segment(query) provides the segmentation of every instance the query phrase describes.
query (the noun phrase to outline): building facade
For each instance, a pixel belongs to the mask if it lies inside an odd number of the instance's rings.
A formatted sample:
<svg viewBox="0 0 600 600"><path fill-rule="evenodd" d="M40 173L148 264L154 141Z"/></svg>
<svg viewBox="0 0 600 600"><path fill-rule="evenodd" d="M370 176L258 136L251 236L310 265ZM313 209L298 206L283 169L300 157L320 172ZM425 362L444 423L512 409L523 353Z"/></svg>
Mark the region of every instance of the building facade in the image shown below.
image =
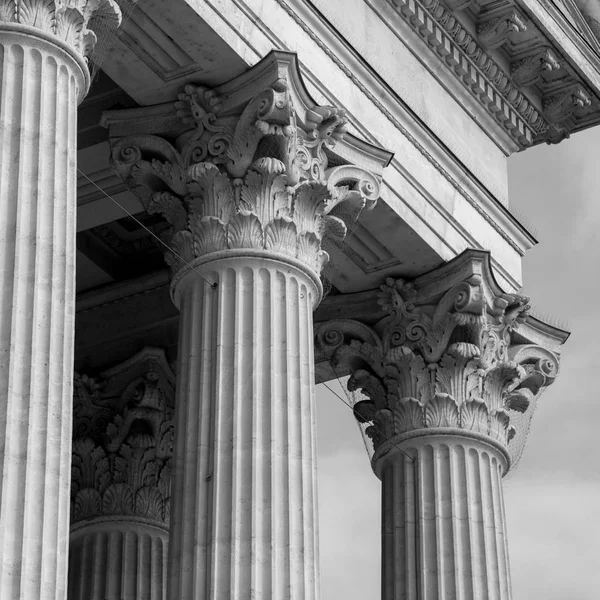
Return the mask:
<svg viewBox="0 0 600 600"><path fill-rule="evenodd" d="M569 334L531 315L530 299L521 295L521 259L537 240L509 207L506 157L540 143L555 143L600 122L600 10L595 0L137 0L0 0L0 386L0 598L31 600L318 599L319 595L315 383L349 375L348 388L362 394L352 409L372 446L371 464L382 488L382 599L512 598L501 478L510 470L528 410L558 375L561 349Z"/></svg>

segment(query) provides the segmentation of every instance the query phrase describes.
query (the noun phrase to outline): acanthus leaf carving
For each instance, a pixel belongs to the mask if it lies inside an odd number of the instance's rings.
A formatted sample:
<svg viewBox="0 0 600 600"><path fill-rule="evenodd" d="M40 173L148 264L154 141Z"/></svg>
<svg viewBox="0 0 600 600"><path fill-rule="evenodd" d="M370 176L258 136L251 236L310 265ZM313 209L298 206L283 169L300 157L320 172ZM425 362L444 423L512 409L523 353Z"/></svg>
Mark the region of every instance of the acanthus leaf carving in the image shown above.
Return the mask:
<svg viewBox="0 0 600 600"><path fill-rule="evenodd" d="M17 22L26 25L39 28L47 31L51 31L55 30L56 24L56 14L57 4L55 0L17 0L16 5L16 14Z"/></svg>
<svg viewBox="0 0 600 600"><path fill-rule="evenodd" d="M421 429L436 428L459 429L490 437L505 448L516 433L510 422L510 411L525 412L534 398L553 382L558 372L558 358L554 353L534 344L515 344L520 329L529 319L529 299L515 294L491 293L480 275L471 275L463 280L448 286L446 292L437 291L434 296L427 296L411 281L388 279L381 289L378 302L388 314L373 329L355 320L335 320L321 326L316 333L316 344L335 367L352 374L347 386L350 391L360 389L366 399L356 403L355 414L361 422L374 424L391 410L394 417L389 439ZM370 432L376 448L382 442L382 434Z"/></svg>
<svg viewBox="0 0 600 600"><path fill-rule="evenodd" d="M266 249L285 253L295 257L297 254L297 244L298 236L295 222L290 217L282 216L274 219L268 224L265 233L265 247Z"/></svg>
<svg viewBox="0 0 600 600"><path fill-rule="evenodd" d="M577 84L550 96L544 97L543 103L544 115L551 124L556 126L560 126L564 123L575 113L582 114L592 105L592 100L590 94L581 85Z"/></svg>
<svg viewBox="0 0 600 600"><path fill-rule="evenodd" d="M119 6L116 0L70 0L66 2L59 0L1 0L0 5L0 21L18 23L39 29L55 36L66 43L83 57L88 57L92 54L99 35L106 37L116 31L121 24L122 14Z"/></svg>
<svg viewBox="0 0 600 600"><path fill-rule="evenodd" d="M230 221L227 228L227 237L228 247L232 249L239 248L263 248L264 242L264 236L261 224L256 214L247 210L240 210Z"/></svg>
<svg viewBox="0 0 600 600"><path fill-rule="evenodd" d="M216 252L224 250L228 247L225 223L218 218L210 216L201 217L197 214L190 216L189 227L193 234L193 250L188 253L188 260L193 260L194 256Z"/></svg>
<svg viewBox="0 0 600 600"><path fill-rule="evenodd" d="M394 419L394 435L401 435L407 432L423 428L425 421L425 414L423 406L416 398L408 397L399 399L395 402L393 411Z"/></svg>
<svg viewBox="0 0 600 600"><path fill-rule="evenodd" d="M486 48L493 49L500 47L504 44L514 35L526 31L527 25L524 16L514 9L512 9L502 15L492 18L479 24L477 30L477 35L479 40Z"/></svg>
<svg viewBox="0 0 600 600"><path fill-rule="evenodd" d="M170 496L171 474L170 464L173 448L173 384L174 376L160 351L148 348L119 367L114 368L108 378L100 381L84 376L78 376L78 381L96 392L96 396L84 396L79 402L83 407L75 410L71 490L73 523L107 515L118 516L130 515L153 519L162 526L168 526L168 511L164 508ZM93 407L98 404L111 411L112 419L94 420L94 426L78 427L78 418L86 416L89 404Z"/></svg>
<svg viewBox="0 0 600 600"><path fill-rule="evenodd" d="M463 403L460 409L460 427L467 430L476 431L485 434L489 434L489 412L488 407L482 399L476 397L472 397Z"/></svg>
<svg viewBox="0 0 600 600"><path fill-rule="evenodd" d="M237 91L222 95L201 85L187 85L174 106L174 111L185 129L171 141L152 135L125 136L112 142L112 159L118 173L139 197L147 210L160 213L173 227L172 244L184 242L181 234L188 231L193 235L192 256L183 251L177 251L187 263L219 249L239 250L245 248L283 253L298 259L318 275L329 256L322 246L325 236L344 238L349 220L375 205L380 193L380 177L335 155L333 148L345 137L347 118L344 110L325 106L305 107L299 118L291 97L289 80L278 71L272 82L257 85L254 92L232 101ZM170 252L165 257L175 271L186 263ZM223 249L221 230L216 219L225 227L226 245ZM328 167L333 157L336 166Z"/></svg>
<svg viewBox="0 0 600 600"><path fill-rule="evenodd" d="M425 407L425 423L427 427L432 428L432 427L455 428L459 428L459 412L458 405L455 399L448 394L440 393L436 393L433 398L429 401Z"/></svg>
<svg viewBox="0 0 600 600"><path fill-rule="evenodd" d="M546 73L557 71L561 68L561 64L553 51L547 47L543 47L526 57L517 61L511 65L511 76L514 82L518 85L528 86L537 83L542 77Z"/></svg>

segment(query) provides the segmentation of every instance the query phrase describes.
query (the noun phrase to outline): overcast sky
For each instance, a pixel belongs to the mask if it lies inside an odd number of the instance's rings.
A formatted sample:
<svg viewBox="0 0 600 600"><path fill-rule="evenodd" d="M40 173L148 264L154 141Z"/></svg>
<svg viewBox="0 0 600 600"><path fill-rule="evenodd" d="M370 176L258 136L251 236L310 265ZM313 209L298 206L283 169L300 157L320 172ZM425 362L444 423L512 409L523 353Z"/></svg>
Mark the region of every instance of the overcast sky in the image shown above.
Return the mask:
<svg viewBox="0 0 600 600"><path fill-rule="evenodd" d="M600 296L600 160L600 127L578 134L557 146L538 146L509 159L511 203L538 229L539 245L529 252L524 261L524 288L535 309L566 321L572 334L564 350L560 377L541 397L517 473L504 482L514 600L599 600L600 580L600 399L596 390L600 373L600 312L597 307ZM380 484L373 474L351 411L321 385L317 387L318 413L322 599L362 600L380 598Z"/></svg>

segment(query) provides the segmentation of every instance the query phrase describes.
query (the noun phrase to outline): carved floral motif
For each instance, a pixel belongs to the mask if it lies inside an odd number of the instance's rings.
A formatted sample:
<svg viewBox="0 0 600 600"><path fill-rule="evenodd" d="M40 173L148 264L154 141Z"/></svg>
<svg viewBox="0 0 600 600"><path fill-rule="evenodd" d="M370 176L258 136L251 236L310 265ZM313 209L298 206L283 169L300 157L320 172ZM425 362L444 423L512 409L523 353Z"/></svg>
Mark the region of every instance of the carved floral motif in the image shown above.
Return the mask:
<svg viewBox="0 0 600 600"><path fill-rule="evenodd" d="M533 85L541 79L544 72L550 72L559 70L561 65L554 52L550 48L544 47L536 50L535 52L511 65L511 75L514 82L519 85Z"/></svg>
<svg viewBox="0 0 600 600"><path fill-rule="evenodd" d="M54 35L74 48L84 57L90 56L96 44L98 31L115 31L121 25L121 11L116 0L0 0L0 22L17 23L38 28L46 32Z"/></svg>
<svg viewBox="0 0 600 600"><path fill-rule="evenodd" d="M555 354L538 346L514 343L512 335L528 317L528 299L514 294L502 294L489 299L480 276L474 275L449 289L441 298L424 302L412 282L388 279L381 288L380 304L390 315L374 328L352 320L336 320L321 326L317 333L317 344L334 365L350 371L349 390L360 389L369 399L356 403L354 410L356 418L363 423L372 423L366 432L372 439L376 449L386 440L417 429L436 428L464 429L488 436L506 446L516 431L510 424L510 410L525 412L533 398L554 380L558 372L558 360Z"/></svg>
<svg viewBox="0 0 600 600"><path fill-rule="evenodd" d="M102 384L85 376L75 376L79 389L91 390L95 393L77 393L75 399L75 422L72 461L71 523L103 516L135 516L153 520L168 527L170 511L171 463L173 441L172 402L172 390L165 390L156 371L150 370L142 376L136 376L117 398L103 398L101 389L111 387L110 379Z"/></svg>
<svg viewBox="0 0 600 600"><path fill-rule="evenodd" d="M379 181L374 175L354 165L340 164L330 165L330 151L344 135L347 120L343 110L317 106L306 112L301 121L294 108L286 79L279 78L234 111L222 109L227 100L206 87L188 85L175 104L176 114L189 129L177 137L173 144L162 138L144 135L122 138L113 145L112 154L117 171L140 196L148 212L162 214L172 227L172 236L168 241L175 252L167 254L166 259L175 272L182 267L180 257L189 262L198 257L223 250L244 248L263 249L297 258L319 273L328 256L320 247L324 235L343 237L347 231L344 220L335 214L335 208L343 202L356 217L363 209L372 207L379 196Z"/></svg>
<svg viewBox="0 0 600 600"><path fill-rule="evenodd" d="M524 16L518 11L514 9L510 9L506 13L483 22L478 25L477 30L478 38L483 45L490 49L498 48L504 44L514 35L526 31L527 25Z"/></svg>

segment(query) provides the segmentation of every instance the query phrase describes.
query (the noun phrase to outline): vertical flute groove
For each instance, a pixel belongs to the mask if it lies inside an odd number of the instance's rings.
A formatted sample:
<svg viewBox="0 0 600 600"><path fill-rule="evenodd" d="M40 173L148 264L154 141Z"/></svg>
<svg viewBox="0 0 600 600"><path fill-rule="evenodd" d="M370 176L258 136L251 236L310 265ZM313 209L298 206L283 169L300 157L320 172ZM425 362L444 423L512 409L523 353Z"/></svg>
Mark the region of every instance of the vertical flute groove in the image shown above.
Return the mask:
<svg viewBox="0 0 600 600"><path fill-rule="evenodd" d="M173 494L183 499L173 504L170 563L172 574L168 598L193 597L198 600L227 600L241 597L318 600L314 562L317 558L314 516L315 483L314 456L314 401L311 391L315 364L303 353L309 351L312 328L312 315L303 274L272 259L227 259L206 265L203 276L219 285L211 289L198 275L190 273L175 292L181 310L177 412L177 431L187 431L186 441L178 440L178 452L185 452L185 461L177 458ZM212 457L212 473L203 477L201 463ZM193 538L185 534L185 527L202 533ZM180 385L196 377L197 385ZM190 471L200 474L194 482ZM204 301L212 293L213 302Z"/></svg>
<svg viewBox="0 0 600 600"><path fill-rule="evenodd" d="M382 600L507 600L511 599L501 478L503 460L495 449L482 442L457 436L429 436L404 442L402 449L415 458L415 464L402 452L394 451L381 458L380 474L382 481ZM416 497L412 473L417 473Z"/></svg>
<svg viewBox="0 0 600 600"><path fill-rule="evenodd" d="M77 578L70 577L68 600L120 600L124 598L140 598L146 600L164 600L165 594L166 572L163 565L166 559L168 534L165 530L142 523L120 521L120 530L115 530L113 524L109 522L91 523L80 528L71 536L70 573L77 573Z"/></svg>
<svg viewBox="0 0 600 600"><path fill-rule="evenodd" d="M74 305L74 240L76 203L75 172L77 100L84 75L75 60L59 47L25 33L3 30L0 42L0 280L0 470L0 598L20 599L63 600L67 587L68 521L69 501Z"/></svg>

